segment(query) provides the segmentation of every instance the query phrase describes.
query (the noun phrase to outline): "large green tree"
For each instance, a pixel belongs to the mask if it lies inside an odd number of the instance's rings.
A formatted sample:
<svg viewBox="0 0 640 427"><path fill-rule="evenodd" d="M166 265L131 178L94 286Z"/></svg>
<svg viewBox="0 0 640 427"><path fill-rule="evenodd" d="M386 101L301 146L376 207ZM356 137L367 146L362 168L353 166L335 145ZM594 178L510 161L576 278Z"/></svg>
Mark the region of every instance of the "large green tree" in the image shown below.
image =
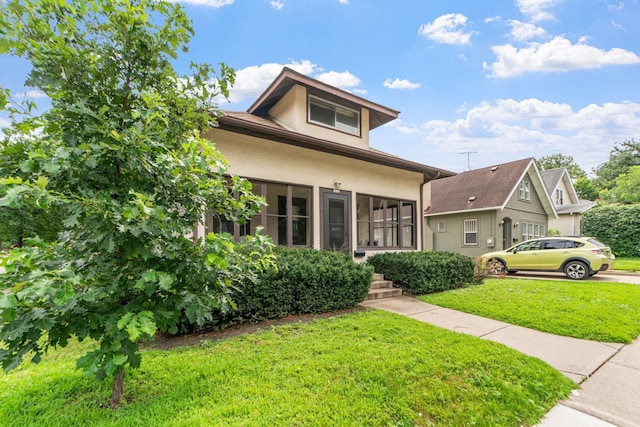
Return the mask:
<svg viewBox="0 0 640 427"><path fill-rule="evenodd" d="M41 116L16 120L13 129L24 137L37 138L42 149L19 150L14 154L20 173L1 178L4 194L0 202L3 207L45 209L55 205L65 208L64 230L55 245L32 239L28 247L12 251L5 261L6 274L0 275L0 360L5 369L15 368L28 353L36 363L50 346L65 346L71 338L95 340L96 348L78 360L77 366L102 378L113 378L112 406L118 405L124 392L124 368L140 366L139 341L159 331L173 333L182 315L195 324L205 322L214 308L223 309L228 306L231 287L271 261L265 239L257 235L235 244L229 235L209 234L204 241L193 242L192 231L208 209L224 218L241 223L258 211L264 201L252 194L249 182L229 175L227 162L200 133L215 123L215 95L228 95L228 86L233 83L234 72L221 63L218 75L209 65L193 65L189 76L179 76L171 64L180 51L185 51L193 31L189 20L179 5L151 0L8 0L0 3L0 54L23 57L33 65L25 84L39 89L51 98L51 108ZM13 138L7 138L4 146L11 146Z"/></svg>

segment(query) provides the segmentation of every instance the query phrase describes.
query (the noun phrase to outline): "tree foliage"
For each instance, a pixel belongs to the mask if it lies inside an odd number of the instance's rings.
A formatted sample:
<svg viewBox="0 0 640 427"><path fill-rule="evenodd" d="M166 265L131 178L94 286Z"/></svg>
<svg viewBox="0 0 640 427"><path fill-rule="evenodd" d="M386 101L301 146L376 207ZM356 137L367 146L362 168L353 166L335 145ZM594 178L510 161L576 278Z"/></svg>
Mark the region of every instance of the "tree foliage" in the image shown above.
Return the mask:
<svg viewBox="0 0 640 427"><path fill-rule="evenodd" d="M552 154L554 155L545 156L535 159L537 167L542 170L547 170L561 168L567 168L570 177L574 180L581 178L586 178L587 176L586 172L576 163L572 156L560 154Z"/></svg>
<svg viewBox="0 0 640 427"><path fill-rule="evenodd" d="M616 143L610 154L608 161L603 163L594 170L596 177L593 184L599 189L605 199L609 197L610 191L615 186L617 178L621 175L627 173L631 167L640 165L640 142L632 139L620 143Z"/></svg>
<svg viewBox="0 0 640 427"><path fill-rule="evenodd" d="M252 194L249 182L227 174L227 162L200 133L215 123L215 95L227 95L234 78L233 70L220 63L219 76L210 66L193 64L189 76L178 76L170 62L186 49L193 32L190 21L178 5L150 0L10 0L0 4L0 53L23 57L33 65L25 85L38 88L51 98L51 109L38 117L26 117L14 123L14 132L22 138L36 138L38 147L15 144L15 135L4 140L4 153L14 150L11 158L20 171L1 178L4 193L0 205L16 209L64 209L63 231L54 245L33 238L27 247L12 251L5 261L7 274L0 275L0 340L0 360L5 369L15 368L28 353L36 363L49 346L65 346L70 338L95 340L98 347L78 360L77 366L102 378L114 378L113 406L122 398L125 366L140 366L139 341L159 331L173 333L182 315L198 325L208 321L213 310L227 308L233 284L250 277L254 271L272 264L265 238L256 234L237 244L229 235L211 234L195 245L191 233L207 209L227 219L241 223L257 212L265 201Z"/></svg>
<svg viewBox="0 0 640 427"><path fill-rule="evenodd" d="M640 166L631 166L626 173L620 175L616 180L615 186L612 191L616 201L620 203L629 204L635 204L640 203Z"/></svg>

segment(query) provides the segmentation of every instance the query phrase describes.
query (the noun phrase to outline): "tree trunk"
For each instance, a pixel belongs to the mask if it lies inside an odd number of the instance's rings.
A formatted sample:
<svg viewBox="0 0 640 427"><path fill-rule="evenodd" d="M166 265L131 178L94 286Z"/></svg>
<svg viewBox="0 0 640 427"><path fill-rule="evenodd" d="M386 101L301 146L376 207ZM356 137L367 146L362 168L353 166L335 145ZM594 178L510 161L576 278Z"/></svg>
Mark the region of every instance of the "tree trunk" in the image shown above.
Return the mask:
<svg viewBox="0 0 640 427"><path fill-rule="evenodd" d="M111 408L116 408L121 406L121 401L124 394L124 374L125 370L124 366L114 378L113 383L112 393L109 404Z"/></svg>

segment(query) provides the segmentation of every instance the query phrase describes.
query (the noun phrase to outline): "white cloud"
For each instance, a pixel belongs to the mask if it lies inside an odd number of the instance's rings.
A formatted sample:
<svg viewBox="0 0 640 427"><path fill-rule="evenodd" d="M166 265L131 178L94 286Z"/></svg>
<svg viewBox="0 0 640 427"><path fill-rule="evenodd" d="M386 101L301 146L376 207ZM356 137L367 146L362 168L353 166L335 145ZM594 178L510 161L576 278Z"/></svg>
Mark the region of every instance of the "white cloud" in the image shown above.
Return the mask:
<svg viewBox="0 0 640 427"><path fill-rule="evenodd" d="M294 61L287 64L272 63L268 63L257 66L251 66L236 71L236 81L233 87L230 91L230 102L235 103L243 101L247 99L254 100L268 87L282 70L284 66L288 67L305 75L309 75L316 69L316 65L306 59L300 62Z"/></svg>
<svg viewBox="0 0 640 427"><path fill-rule="evenodd" d="M501 99L491 102L483 102L468 109L463 116L453 121L441 120L430 120L419 127L425 136L425 142L437 152L454 154L463 151L478 151L478 156L485 156L488 163L497 163L495 153L501 153L497 160L529 157L557 153L570 154L583 169L589 171L607 159L614 143L632 138L637 133L640 126L640 103L631 102L592 104L575 111L569 104L556 103L535 99L516 100L512 99ZM414 129L409 125L403 124L403 128Z"/></svg>
<svg viewBox="0 0 640 427"><path fill-rule="evenodd" d="M461 44L459 45L469 44L472 33L470 32L465 33L463 30L466 25L467 17L461 14L450 13L439 17L432 22L420 26L419 30L419 34L439 43L448 44Z"/></svg>
<svg viewBox="0 0 640 427"><path fill-rule="evenodd" d="M541 38L547 35L546 31L542 28L530 23L526 23L516 20L509 20L508 23L511 27L510 37L514 40L524 42L536 38Z"/></svg>
<svg viewBox="0 0 640 427"><path fill-rule="evenodd" d="M522 13L528 16L534 22L538 21L551 20L556 18L547 10L552 8L564 0L516 0L516 4Z"/></svg>
<svg viewBox="0 0 640 427"><path fill-rule="evenodd" d="M32 90L20 93L19 93L14 96L17 98L28 98L32 99L47 98L48 96L43 92L39 90Z"/></svg>
<svg viewBox="0 0 640 427"><path fill-rule="evenodd" d="M413 83L406 79L401 79L397 78L393 80L389 78L384 81L383 85L390 89L415 89L420 87L422 85L419 83Z"/></svg>
<svg viewBox="0 0 640 427"><path fill-rule="evenodd" d="M252 66L236 70L236 80L234 85L230 92L230 103L237 103L248 100L253 101L267 88L280 73L285 66L305 75L311 75L320 71L317 65L308 60L301 61L292 61L286 64L274 63L268 63L257 66ZM318 80L341 89L347 90L360 95L364 95L368 91L356 87L361 83L360 79L348 71L340 72L331 71L327 72L323 72L312 77ZM222 97L216 100L221 104L225 101Z"/></svg>
<svg viewBox="0 0 640 427"><path fill-rule="evenodd" d="M0 128L7 127L9 127L11 123L8 119L1 117L0 118Z"/></svg>
<svg viewBox="0 0 640 427"><path fill-rule="evenodd" d="M356 87L361 83L360 79L348 71L341 72L329 71L315 76L316 79L322 82L341 89L348 89Z"/></svg>
<svg viewBox="0 0 640 427"><path fill-rule="evenodd" d="M504 78L514 77L527 72L563 72L572 70L600 68L604 66L640 63L640 57L631 51L618 48L613 48L607 51L581 43L573 44L568 40L562 37L557 37L546 43L531 43L528 47L519 49L509 44L493 47L492 49L498 60L490 65L484 64L485 69L489 70L492 76Z"/></svg>
<svg viewBox="0 0 640 427"><path fill-rule="evenodd" d="M485 19L484 22L485 23L487 24L492 22L499 21L502 19L500 15L491 17Z"/></svg>
<svg viewBox="0 0 640 427"><path fill-rule="evenodd" d="M615 19L612 19L611 22L611 26L616 29L624 31L626 31L626 28L620 24L615 21Z"/></svg>
<svg viewBox="0 0 640 427"><path fill-rule="evenodd" d="M284 6L284 2L279 0L271 0L270 3L271 7L277 10L281 10Z"/></svg>
<svg viewBox="0 0 640 427"><path fill-rule="evenodd" d="M624 4L621 0L617 5L613 4L608 4L608 9L618 11L622 10L624 8Z"/></svg>
<svg viewBox="0 0 640 427"><path fill-rule="evenodd" d="M199 6L218 8L233 4L235 0L166 0L173 3L181 3Z"/></svg>
<svg viewBox="0 0 640 427"><path fill-rule="evenodd" d="M339 3L342 4L349 4L349 0L339 0Z"/></svg>

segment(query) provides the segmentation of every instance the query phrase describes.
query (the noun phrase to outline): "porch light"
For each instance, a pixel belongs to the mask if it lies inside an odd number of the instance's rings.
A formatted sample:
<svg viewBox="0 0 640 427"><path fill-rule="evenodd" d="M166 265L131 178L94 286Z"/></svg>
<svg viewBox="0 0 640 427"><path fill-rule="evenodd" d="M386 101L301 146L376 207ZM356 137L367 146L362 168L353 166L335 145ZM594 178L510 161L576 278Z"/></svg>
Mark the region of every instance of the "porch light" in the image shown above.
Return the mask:
<svg viewBox="0 0 640 427"><path fill-rule="evenodd" d="M335 179L334 182L334 188L336 189L340 189L342 185L342 182L337 179Z"/></svg>
<svg viewBox="0 0 640 427"><path fill-rule="evenodd" d="M504 221L500 221L498 224L499 227L503 227L504 223Z"/></svg>
<svg viewBox="0 0 640 427"><path fill-rule="evenodd" d="M517 228L519 225L519 224L517 221L515 224L514 222L513 228Z"/></svg>

